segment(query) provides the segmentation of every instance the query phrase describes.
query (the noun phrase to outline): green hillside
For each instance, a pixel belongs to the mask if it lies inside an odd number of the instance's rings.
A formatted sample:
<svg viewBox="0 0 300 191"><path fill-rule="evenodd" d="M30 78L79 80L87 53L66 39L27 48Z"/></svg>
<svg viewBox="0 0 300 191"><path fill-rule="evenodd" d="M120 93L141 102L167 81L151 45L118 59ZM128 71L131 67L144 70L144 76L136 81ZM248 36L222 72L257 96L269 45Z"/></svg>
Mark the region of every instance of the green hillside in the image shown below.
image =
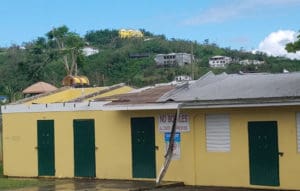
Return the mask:
<svg viewBox="0 0 300 191"><path fill-rule="evenodd" d="M139 87L173 80L176 75L188 75L192 76L196 79L210 70L216 73L226 72L229 73L235 73L240 71L247 72L282 72L284 68L289 71L300 71L300 62L279 57L269 57L263 53L254 54L229 48L221 48L216 44L209 42L209 39L204 39L203 42L197 42L179 39L168 39L163 35L157 35L147 31L143 30L144 38L133 38L121 39L118 35L118 30L99 30L89 31L82 37L75 33L71 32L65 25L54 30L49 31L44 37L40 37L33 41L24 43L23 47L17 46L12 46L8 48L0 48L0 95L8 95L12 101L22 97L21 92L27 86L38 81L43 81L48 82L60 87L63 77L76 71L78 75L84 75L88 77L92 85L100 86L113 84L124 82L132 86ZM193 53L195 60L193 65L166 67L157 67L154 58L156 54L169 53L180 53L178 52ZM231 64L225 69L217 69L209 68L208 59L216 55L222 55L230 57L236 60L251 59L264 61L264 64L258 66L252 65L243 66L236 63ZM83 55L82 48L87 46L88 46L100 51L96 54L87 57ZM77 68L73 70L73 63L77 63Z"/></svg>
<svg viewBox="0 0 300 191"><path fill-rule="evenodd" d="M155 35L149 32L142 30L147 37L143 38L122 39L118 38L118 30L101 30L97 31L90 31L85 36L86 41L93 47L99 48L100 53L86 58L86 63L82 68L82 72L89 76L92 81L97 84L101 83L108 84L122 82L126 82L134 86L140 86L173 80L176 75L194 75L195 80L208 71L212 70L216 73L224 72L231 73L235 73L239 71L248 72L281 72L285 69L292 71L296 71L300 70L300 65L299 61L295 61L284 58L270 57L262 53L254 54L237 50L233 50L229 48L221 48L207 39L202 42L195 42L178 39L167 39L162 35ZM193 66L189 65L184 67L157 67L154 61L155 54L169 53L176 52L194 53L195 59ZM215 69L209 68L208 59L216 55L222 55L231 57L235 60L252 59L263 61L266 63L259 66L250 65L246 66L242 66L238 64L231 64L225 69ZM149 54L148 58L130 58L130 55L135 55L137 54ZM99 76L100 73L103 77Z"/></svg>

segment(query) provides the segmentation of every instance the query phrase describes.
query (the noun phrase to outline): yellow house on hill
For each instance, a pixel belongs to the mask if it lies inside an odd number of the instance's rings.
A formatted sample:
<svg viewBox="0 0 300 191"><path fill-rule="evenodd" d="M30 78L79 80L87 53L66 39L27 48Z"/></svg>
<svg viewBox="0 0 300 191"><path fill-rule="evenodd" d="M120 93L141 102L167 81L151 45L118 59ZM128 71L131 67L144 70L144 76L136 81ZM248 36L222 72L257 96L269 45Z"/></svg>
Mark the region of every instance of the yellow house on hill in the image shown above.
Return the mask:
<svg viewBox="0 0 300 191"><path fill-rule="evenodd" d="M144 36L142 32L139 30L134 30L130 29L126 30L127 29L123 29L119 30L119 37L122 38L140 38Z"/></svg>
<svg viewBox="0 0 300 191"><path fill-rule="evenodd" d="M224 74L216 75L209 73L195 81L182 84L167 84L133 90L126 86L116 86L96 89L95 91L86 89L88 92L85 96L82 89L68 89L45 96L32 98L10 105L2 106L3 120L3 162L4 174L8 176L22 176L26 177L51 176L59 178L68 177L89 177L103 179L146 179L153 180L157 177L164 160L165 151L169 143L170 130L176 110L180 111L176 127L175 144L172 161L164 179L171 181L181 181L189 185L220 186L283 189L300 189L299 175L300 147L300 73L270 74ZM63 92L71 96L68 100Z"/></svg>

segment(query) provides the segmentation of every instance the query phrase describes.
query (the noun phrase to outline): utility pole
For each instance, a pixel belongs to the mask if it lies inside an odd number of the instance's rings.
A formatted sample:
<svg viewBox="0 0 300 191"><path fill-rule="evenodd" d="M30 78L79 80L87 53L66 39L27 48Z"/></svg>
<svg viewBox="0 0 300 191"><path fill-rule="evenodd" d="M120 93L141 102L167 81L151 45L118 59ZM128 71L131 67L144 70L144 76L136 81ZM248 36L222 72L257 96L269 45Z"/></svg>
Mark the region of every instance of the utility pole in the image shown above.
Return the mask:
<svg viewBox="0 0 300 191"><path fill-rule="evenodd" d="M191 79L194 80L194 60L193 51L194 53L193 48L193 41L191 41Z"/></svg>

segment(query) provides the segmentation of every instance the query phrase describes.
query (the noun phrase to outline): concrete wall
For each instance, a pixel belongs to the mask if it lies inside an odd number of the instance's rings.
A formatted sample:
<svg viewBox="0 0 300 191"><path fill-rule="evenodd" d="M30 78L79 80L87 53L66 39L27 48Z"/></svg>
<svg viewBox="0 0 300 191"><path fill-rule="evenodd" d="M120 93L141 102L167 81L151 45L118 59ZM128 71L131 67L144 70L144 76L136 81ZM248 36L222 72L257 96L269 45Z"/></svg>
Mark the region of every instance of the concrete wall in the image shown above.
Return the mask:
<svg viewBox="0 0 300 191"><path fill-rule="evenodd" d="M186 64L191 64L193 59L195 58L191 54L185 53L171 53L169 54L157 54L154 59L157 65L160 66L168 65L170 66L174 65L183 66Z"/></svg>
<svg viewBox="0 0 300 191"><path fill-rule="evenodd" d="M3 155L2 141L2 114L0 114L0 162L2 162L3 158L2 153Z"/></svg>
<svg viewBox="0 0 300 191"><path fill-rule="evenodd" d="M298 179L300 172L300 155L297 151L296 134L296 112L300 111L300 107L283 108L214 109L200 110L183 110L190 116L190 132L181 132L181 159L172 161L164 180L181 181L191 185L202 185L267 188L260 186L252 186L249 182L248 132L247 127L248 121L278 121L278 137L279 151L284 152L284 156L279 158L280 188L291 189L300 189L300 183ZM3 136L4 158L4 174L10 176L37 176L37 137L37 120L46 119L54 119L55 129L55 160L57 177L74 177L73 144L73 119L95 119L95 126L96 146L100 149L96 150L96 178L119 179L132 179L131 142L130 117L155 117L156 144L159 148L156 152L156 172L158 173L164 161L165 144L164 133L158 131L158 115L165 113L171 113L176 111L86 111L84 112L66 112L20 113L3 114ZM227 113L230 117L231 152L206 152L205 114Z"/></svg>
<svg viewBox="0 0 300 191"><path fill-rule="evenodd" d="M248 126L247 125L248 121L278 121L278 137L279 151L284 152L284 156L279 158L279 167L280 187L288 189L299 189L300 183L297 179L298 175L300 172L300 166L297 164L300 159L300 153L297 152L296 135L296 113L300 108L277 108L263 109L253 108L255 109L231 110L215 110L199 111L195 118L195 152L196 167L195 184L204 185L234 186L245 187L260 187L258 186L252 186L248 183L250 179L249 174ZM231 151L224 153L210 153L206 152L205 143L205 124L204 115L207 113L220 113L218 112L225 113L223 112L229 113L230 117L231 139Z"/></svg>

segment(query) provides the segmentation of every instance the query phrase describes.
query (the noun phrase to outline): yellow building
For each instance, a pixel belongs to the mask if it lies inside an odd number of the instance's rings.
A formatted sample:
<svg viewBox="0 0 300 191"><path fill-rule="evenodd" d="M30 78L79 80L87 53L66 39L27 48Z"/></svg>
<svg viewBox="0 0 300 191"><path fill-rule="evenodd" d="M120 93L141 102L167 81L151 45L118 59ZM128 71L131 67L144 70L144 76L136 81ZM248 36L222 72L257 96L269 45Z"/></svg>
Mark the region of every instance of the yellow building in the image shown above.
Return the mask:
<svg viewBox="0 0 300 191"><path fill-rule="evenodd" d="M96 98L80 99L70 102L55 102L31 104L27 102L11 105L2 106L3 120L3 166L5 175L30 177L43 176L68 177L93 177L103 179L147 179L154 180L158 175L164 160L164 155L169 142L170 130L175 112L179 108L180 114L177 123L177 132L175 136L175 148L172 161L164 180L181 181L189 185L244 187L286 189L300 189L300 184L298 180L300 155L300 93L299 89L300 73L274 74L216 75L209 73L193 83L181 85L165 85L145 88L117 95L112 94Z"/></svg>
<svg viewBox="0 0 300 191"><path fill-rule="evenodd" d="M134 30L130 29L126 30L127 29L123 29L119 30L119 37L122 38L140 38L144 36L142 32L139 30Z"/></svg>

